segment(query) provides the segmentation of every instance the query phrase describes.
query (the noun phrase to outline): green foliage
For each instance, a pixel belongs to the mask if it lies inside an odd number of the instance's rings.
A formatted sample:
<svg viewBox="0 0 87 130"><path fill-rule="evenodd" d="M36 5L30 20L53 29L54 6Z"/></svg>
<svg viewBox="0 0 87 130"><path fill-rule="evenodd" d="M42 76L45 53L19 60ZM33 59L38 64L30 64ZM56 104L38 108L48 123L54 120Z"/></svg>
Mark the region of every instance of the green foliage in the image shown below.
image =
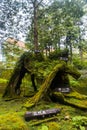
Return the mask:
<svg viewBox="0 0 87 130"><path fill-rule="evenodd" d="M85 127L83 126L79 126L80 130L85 130Z"/></svg>
<svg viewBox="0 0 87 130"><path fill-rule="evenodd" d="M61 56L62 57L68 57L68 51L70 50L66 49L64 49L62 50L58 49L52 52L50 52L49 57L49 59L54 60L59 60Z"/></svg>
<svg viewBox="0 0 87 130"><path fill-rule="evenodd" d="M60 50L55 50L57 51L50 52L49 57L49 59L54 60L58 60L60 58L61 52Z"/></svg>
<svg viewBox="0 0 87 130"><path fill-rule="evenodd" d="M67 121L63 120L60 124L61 126L59 130L78 130L75 128L73 128L71 121Z"/></svg>
<svg viewBox="0 0 87 130"><path fill-rule="evenodd" d="M74 58L73 63L78 69L82 69L83 67L83 65L82 65L80 60L76 59L75 60Z"/></svg>
<svg viewBox="0 0 87 130"><path fill-rule="evenodd" d="M80 57L77 55L75 55L73 59L73 63L75 66L77 68L81 70L82 69L87 69L87 60L85 60L81 61Z"/></svg>
<svg viewBox="0 0 87 130"><path fill-rule="evenodd" d="M70 80L70 86L75 87L73 88L77 87L75 88L80 87L80 85L78 81L74 80Z"/></svg>
<svg viewBox="0 0 87 130"><path fill-rule="evenodd" d="M87 117L85 116L76 116L72 118L72 122L73 126L77 127L78 128L79 126L80 130L85 130L85 127L83 127L87 125Z"/></svg>
<svg viewBox="0 0 87 130"><path fill-rule="evenodd" d="M7 79L7 81L10 77L13 70L14 69L3 69L1 73L0 78L5 79Z"/></svg>
<svg viewBox="0 0 87 130"><path fill-rule="evenodd" d="M35 59L40 62L43 61L44 61L44 55L40 52L39 52L35 54Z"/></svg>
<svg viewBox="0 0 87 130"><path fill-rule="evenodd" d="M23 53L23 49L20 49L20 47L17 45L17 41L13 39L14 41L13 43L10 43L10 42L5 42L3 43L3 51L6 58L6 61L10 61L10 62L14 60L14 61L17 60L17 58L19 57L19 55L21 55ZM8 53L9 50L9 53ZM16 41L16 42L15 41Z"/></svg>
<svg viewBox="0 0 87 130"><path fill-rule="evenodd" d="M72 1L66 0L60 1L58 0L54 1L45 8L38 8L38 40L39 46L42 51L48 47L49 47L49 50L47 51L51 50L51 47L55 47L53 48L56 49L60 48L61 43L60 41L64 35L66 38L68 31L71 34L69 38L70 42L69 42L63 45L68 46L69 46L70 43L71 46L75 45L78 38L79 33L78 28L77 22L79 22L81 17L83 16L85 12L84 12L83 8L85 4L84 2L80 0L79 2L76 0L70 0ZM33 44L33 28L32 25L28 33L27 39L27 41L28 39L30 46L32 42ZM33 45L32 46L34 49ZM33 26L33 23L32 24Z"/></svg>

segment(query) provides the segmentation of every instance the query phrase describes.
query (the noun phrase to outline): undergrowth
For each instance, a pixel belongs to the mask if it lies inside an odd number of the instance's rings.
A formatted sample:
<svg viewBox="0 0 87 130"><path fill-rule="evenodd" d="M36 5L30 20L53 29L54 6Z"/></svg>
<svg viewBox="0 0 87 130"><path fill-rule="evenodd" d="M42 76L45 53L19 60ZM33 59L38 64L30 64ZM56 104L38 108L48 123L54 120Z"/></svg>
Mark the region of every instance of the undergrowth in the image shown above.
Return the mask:
<svg viewBox="0 0 87 130"><path fill-rule="evenodd" d="M23 97L19 99L15 99L10 101L4 101L0 95L0 130L86 130L87 122L87 112L86 110L84 111L75 107L72 107L68 105L60 104L59 102L55 103L51 102L52 101L47 102L43 101L44 102L39 102L35 107L31 108L28 110L22 106L26 102L27 98ZM33 120L29 120L31 121L27 122L24 120L24 115L26 111L35 111L48 109L50 108L61 108L61 114L60 112L57 116L49 117L47 120L46 118L42 120L37 120L39 119ZM70 84L74 89L82 94L83 94L87 95L87 79L86 77L84 78L81 77L78 81L70 77ZM31 90L31 83L28 83L27 80L23 80L24 84L22 84L22 88L23 90L25 84L26 92L22 94L24 94L28 95L27 93L30 91L31 94L32 92L33 91L29 90L30 87ZM4 85L5 87L6 82L8 81L4 79L0 79L0 94L3 94L2 93L1 88L2 90ZM77 99L73 99L73 102L80 103ZM41 73L41 69L40 72L38 73ZM28 84L29 86L28 88ZM70 100L72 100L71 98ZM26 84L27 82L27 85ZM83 103L84 105L84 102Z"/></svg>

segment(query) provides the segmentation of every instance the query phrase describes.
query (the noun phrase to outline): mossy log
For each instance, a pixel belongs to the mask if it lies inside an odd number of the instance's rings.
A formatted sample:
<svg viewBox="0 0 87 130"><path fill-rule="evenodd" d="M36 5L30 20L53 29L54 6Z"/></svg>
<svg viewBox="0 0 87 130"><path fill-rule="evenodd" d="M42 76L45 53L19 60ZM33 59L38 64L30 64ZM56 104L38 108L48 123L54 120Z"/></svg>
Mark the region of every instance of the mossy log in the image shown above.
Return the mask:
<svg viewBox="0 0 87 130"><path fill-rule="evenodd" d="M70 69L70 65L69 68L65 62L61 62L60 64L57 64L46 78L42 85L41 84L40 90L36 93L37 94L32 97L33 98L28 99L28 101L23 105L28 108L34 106L36 104L43 98L47 95L48 95L52 94L49 92L51 91L52 93L53 89L54 86L55 88L56 83L57 84L58 84L58 80L59 81L62 83L64 84L62 85L67 85L65 84L69 85L69 80L67 76L67 74L69 74L75 77L75 78L79 78L80 77L80 73L76 70L74 72L74 68L72 71L70 71L66 69ZM61 85L60 82L59 84ZM57 79L59 78L59 80ZM52 84L53 86L53 87L52 87Z"/></svg>

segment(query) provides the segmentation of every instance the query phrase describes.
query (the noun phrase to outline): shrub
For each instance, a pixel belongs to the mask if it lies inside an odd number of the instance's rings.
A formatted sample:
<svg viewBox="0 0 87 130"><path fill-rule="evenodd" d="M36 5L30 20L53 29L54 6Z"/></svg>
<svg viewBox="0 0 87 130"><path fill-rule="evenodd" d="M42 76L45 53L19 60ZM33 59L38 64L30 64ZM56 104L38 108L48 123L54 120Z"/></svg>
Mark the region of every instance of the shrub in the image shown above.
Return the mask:
<svg viewBox="0 0 87 130"><path fill-rule="evenodd" d="M87 69L87 60L84 60L82 63L81 60L78 56L74 56L73 60L73 64L76 65L74 66L81 70L82 69Z"/></svg>
<svg viewBox="0 0 87 130"><path fill-rule="evenodd" d="M67 58L68 58L69 54L69 53L68 49L63 49L65 50L56 50L52 52L50 52L49 57L49 59L58 60L62 57Z"/></svg>

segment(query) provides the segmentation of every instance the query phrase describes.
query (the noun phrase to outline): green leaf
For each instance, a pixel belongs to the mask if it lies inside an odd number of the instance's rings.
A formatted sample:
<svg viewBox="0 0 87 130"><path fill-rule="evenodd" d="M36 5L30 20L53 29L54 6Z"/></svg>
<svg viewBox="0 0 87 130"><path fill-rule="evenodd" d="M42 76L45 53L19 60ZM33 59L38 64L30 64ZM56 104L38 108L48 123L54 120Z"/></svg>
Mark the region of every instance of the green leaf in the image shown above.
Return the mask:
<svg viewBox="0 0 87 130"><path fill-rule="evenodd" d="M81 129L79 130L85 130L85 127L83 126L78 127Z"/></svg>

